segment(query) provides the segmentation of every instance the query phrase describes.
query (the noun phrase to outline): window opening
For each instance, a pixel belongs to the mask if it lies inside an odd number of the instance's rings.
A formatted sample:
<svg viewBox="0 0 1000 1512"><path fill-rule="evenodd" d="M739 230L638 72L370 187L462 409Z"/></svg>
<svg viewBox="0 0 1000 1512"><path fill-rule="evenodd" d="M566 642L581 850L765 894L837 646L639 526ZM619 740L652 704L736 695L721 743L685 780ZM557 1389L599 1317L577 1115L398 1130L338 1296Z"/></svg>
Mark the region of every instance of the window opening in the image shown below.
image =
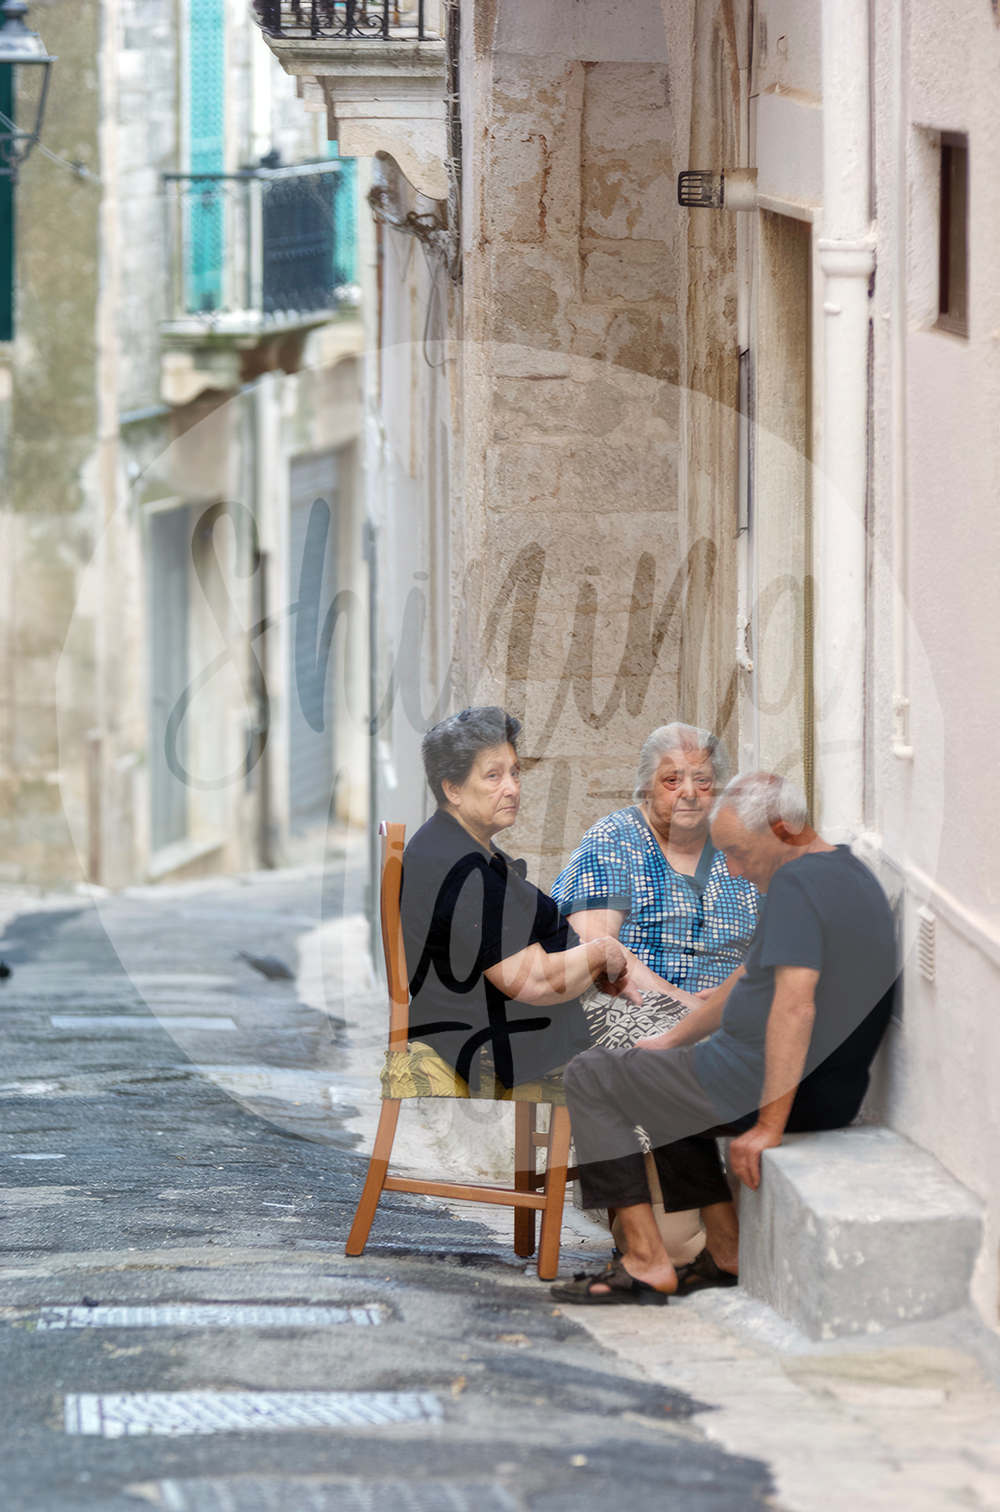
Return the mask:
<svg viewBox="0 0 1000 1512"><path fill-rule="evenodd" d="M968 336L968 145L965 137L942 133L941 154L939 243L939 326L962 336Z"/></svg>

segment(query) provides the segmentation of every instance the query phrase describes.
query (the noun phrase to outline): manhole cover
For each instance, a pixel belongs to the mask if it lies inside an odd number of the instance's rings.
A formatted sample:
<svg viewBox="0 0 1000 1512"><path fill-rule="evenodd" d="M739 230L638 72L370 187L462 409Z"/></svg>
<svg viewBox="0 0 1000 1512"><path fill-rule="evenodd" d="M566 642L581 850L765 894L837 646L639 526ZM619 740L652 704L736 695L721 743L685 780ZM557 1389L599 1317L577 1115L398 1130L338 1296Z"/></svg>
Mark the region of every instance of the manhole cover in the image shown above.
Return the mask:
<svg viewBox="0 0 1000 1512"><path fill-rule="evenodd" d="M492 1483L406 1482L358 1482L319 1483L280 1479L252 1480L242 1478L222 1480L170 1480L132 1489L168 1512L518 1512L518 1504L504 1487Z"/></svg>
<svg viewBox="0 0 1000 1512"><path fill-rule="evenodd" d="M181 1436L304 1429L378 1427L400 1422L439 1421L443 1415L439 1398L425 1393L286 1391L199 1391L67 1394L64 1405L66 1433L114 1438L150 1435Z"/></svg>

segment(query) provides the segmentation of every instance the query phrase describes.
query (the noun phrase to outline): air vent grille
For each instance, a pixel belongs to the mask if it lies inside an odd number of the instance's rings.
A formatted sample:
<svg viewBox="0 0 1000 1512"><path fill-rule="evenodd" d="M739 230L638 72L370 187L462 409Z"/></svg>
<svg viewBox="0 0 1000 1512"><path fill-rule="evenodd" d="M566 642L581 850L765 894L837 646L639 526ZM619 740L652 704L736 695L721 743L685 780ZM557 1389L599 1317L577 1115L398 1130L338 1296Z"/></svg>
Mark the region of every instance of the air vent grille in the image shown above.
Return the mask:
<svg viewBox="0 0 1000 1512"><path fill-rule="evenodd" d="M692 208L705 208L722 209L724 202L724 178L721 172L689 170L679 174L678 185L678 201L680 205Z"/></svg>
<svg viewBox="0 0 1000 1512"><path fill-rule="evenodd" d="M927 981L933 983L936 976L936 917L928 908L920 907L918 911L917 962L920 975Z"/></svg>

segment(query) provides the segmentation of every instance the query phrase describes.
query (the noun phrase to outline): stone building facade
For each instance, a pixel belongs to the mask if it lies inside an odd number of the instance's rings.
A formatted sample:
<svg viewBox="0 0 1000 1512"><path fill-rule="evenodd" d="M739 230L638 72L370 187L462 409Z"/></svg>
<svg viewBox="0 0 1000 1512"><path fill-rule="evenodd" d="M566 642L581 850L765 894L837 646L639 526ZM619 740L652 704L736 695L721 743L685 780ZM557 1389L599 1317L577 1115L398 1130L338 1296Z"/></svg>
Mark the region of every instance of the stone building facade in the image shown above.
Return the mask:
<svg viewBox="0 0 1000 1512"><path fill-rule="evenodd" d="M216 3L166 12L141 0L104 0L88 8L48 5L32 19L57 57L43 139L52 157L35 151L16 191L15 329L0 351L4 483L0 580L2 877L12 882L63 883L82 877L111 887L138 880L268 864L286 853L290 832L327 819L334 774L353 736L332 730L333 707L304 716L295 673L295 616L306 519L314 497L327 497L334 515L320 595L349 583L362 538L355 502L361 460L358 292L329 261L353 234L356 165L332 163L326 137L302 111L249 16ZM280 245L282 213L310 233L314 288L307 287L304 254ZM194 682L220 654L226 665L194 691ZM256 638L245 633L269 615L274 627Z"/></svg>

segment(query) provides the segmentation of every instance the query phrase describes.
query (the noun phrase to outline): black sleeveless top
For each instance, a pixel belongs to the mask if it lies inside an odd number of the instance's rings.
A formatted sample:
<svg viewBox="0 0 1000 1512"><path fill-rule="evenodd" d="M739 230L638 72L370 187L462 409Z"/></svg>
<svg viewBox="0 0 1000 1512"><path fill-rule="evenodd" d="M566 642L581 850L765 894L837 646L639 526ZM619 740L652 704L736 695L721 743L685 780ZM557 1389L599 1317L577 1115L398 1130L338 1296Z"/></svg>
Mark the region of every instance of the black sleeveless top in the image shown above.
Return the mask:
<svg viewBox="0 0 1000 1512"><path fill-rule="evenodd" d="M480 1049L488 1049L499 1081L510 1088L560 1067L592 1042L579 999L539 1008L510 998L486 979L485 971L536 942L548 953L564 952L580 942L554 901L526 880L526 864L496 850L489 856L451 815L439 809L414 835L404 851L401 915L411 996L409 1038L427 1043L477 1089Z"/></svg>

